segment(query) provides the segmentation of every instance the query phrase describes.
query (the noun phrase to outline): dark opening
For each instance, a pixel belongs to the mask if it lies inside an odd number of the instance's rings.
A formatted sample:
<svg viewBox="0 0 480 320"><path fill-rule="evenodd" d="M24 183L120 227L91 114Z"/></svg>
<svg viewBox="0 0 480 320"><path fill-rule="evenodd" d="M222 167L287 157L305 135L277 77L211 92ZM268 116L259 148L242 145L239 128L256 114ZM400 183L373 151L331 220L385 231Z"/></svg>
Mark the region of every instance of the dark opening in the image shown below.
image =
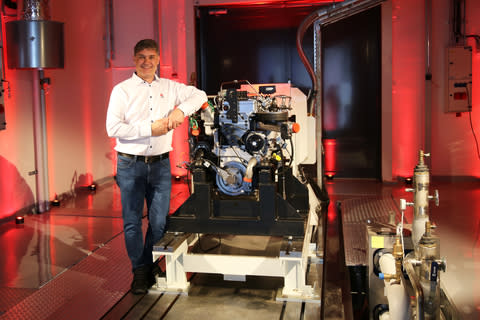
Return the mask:
<svg viewBox="0 0 480 320"><path fill-rule="evenodd" d="M325 174L332 174L336 177L355 178L381 178L381 48L381 17L380 6L371 9L322 28L323 109L323 134L325 150Z"/></svg>
<svg viewBox="0 0 480 320"><path fill-rule="evenodd" d="M252 6L237 6L235 7L198 7L196 20L197 26L197 63L199 87L209 94L217 94L222 82L237 80L247 80L251 83L286 83L290 80L292 85L298 87L307 95L312 85L307 72L298 55L296 47L296 32L303 19L318 8L317 6L292 7ZM313 31L309 29L304 38L304 47L307 55L313 62Z"/></svg>

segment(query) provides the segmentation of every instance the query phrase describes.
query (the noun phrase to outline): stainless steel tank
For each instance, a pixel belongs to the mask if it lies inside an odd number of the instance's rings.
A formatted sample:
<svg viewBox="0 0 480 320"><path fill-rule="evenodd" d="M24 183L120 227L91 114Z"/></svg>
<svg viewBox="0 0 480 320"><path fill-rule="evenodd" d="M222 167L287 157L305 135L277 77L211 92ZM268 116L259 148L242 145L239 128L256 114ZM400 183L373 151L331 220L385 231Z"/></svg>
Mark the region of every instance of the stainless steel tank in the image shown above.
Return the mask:
<svg viewBox="0 0 480 320"><path fill-rule="evenodd" d="M19 20L6 23L6 34L7 46L8 68L64 68L64 50L63 23L54 21L44 20Z"/></svg>

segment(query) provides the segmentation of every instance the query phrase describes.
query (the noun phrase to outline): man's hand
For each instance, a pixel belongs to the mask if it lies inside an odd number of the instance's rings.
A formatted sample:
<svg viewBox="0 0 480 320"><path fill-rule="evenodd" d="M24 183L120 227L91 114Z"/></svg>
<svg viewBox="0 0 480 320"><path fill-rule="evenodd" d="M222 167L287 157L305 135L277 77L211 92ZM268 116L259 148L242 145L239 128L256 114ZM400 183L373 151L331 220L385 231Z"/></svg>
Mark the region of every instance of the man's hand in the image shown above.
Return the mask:
<svg viewBox="0 0 480 320"><path fill-rule="evenodd" d="M183 122L185 118L184 112L177 108L178 109L173 110L173 111L168 117L168 129L174 129L181 125Z"/></svg>
<svg viewBox="0 0 480 320"><path fill-rule="evenodd" d="M169 130L168 125L169 121L168 118L164 118L154 121L151 125L152 136L160 136L166 134Z"/></svg>

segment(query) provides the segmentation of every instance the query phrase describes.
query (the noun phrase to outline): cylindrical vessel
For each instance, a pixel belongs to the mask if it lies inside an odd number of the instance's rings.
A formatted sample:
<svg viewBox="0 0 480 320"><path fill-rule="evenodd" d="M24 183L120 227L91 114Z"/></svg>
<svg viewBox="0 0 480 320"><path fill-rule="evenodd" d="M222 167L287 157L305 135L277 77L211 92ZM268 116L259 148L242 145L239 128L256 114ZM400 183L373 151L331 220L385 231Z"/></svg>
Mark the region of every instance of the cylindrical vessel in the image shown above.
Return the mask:
<svg viewBox="0 0 480 320"><path fill-rule="evenodd" d="M35 21L18 20L6 23L7 52L8 58L8 68L64 68L64 50L63 23L54 21L41 20Z"/></svg>

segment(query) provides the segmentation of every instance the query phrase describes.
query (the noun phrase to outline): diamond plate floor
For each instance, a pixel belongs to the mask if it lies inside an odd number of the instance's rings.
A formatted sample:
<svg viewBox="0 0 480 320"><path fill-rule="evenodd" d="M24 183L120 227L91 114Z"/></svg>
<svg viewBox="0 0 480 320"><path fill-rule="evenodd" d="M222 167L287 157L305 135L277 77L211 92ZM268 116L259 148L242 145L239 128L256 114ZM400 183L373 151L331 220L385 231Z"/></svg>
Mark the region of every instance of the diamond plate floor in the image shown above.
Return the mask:
<svg viewBox="0 0 480 320"><path fill-rule="evenodd" d="M400 221L400 214L398 208L392 198L367 197L357 198L347 199L341 202L342 224L344 239L345 260L346 266L368 265L367 250L366 228L367 222L376 223L388 223L389 215L392 214L396 216L396 221Z"/></svg>
<svg viewBox="0 0 480 320"><path fill-rule="evenodd" d="M13 221L0 224L0 248L3 253L0 258L0 319L98 319L129 290L129 282L131 278L129 263L124 247L123 236L123 227L118 199L118 191L112 179L99 186L96 191L80 190L62 200L59 207L54 206L46 213L24 215L24 224L16 225Z"/></svg>
<svg viewBox="0 0 480 320"><path fill-rule="evenodd" d="M272 302L273 287L253 278L248 285L226 286L216 286L218 279L213 279L208 275L193 277L194 288L189 297L178 295L164 295L154 292L144 296L133 296L128 292L131 279L130 265L124 248L118 189L111 181L98 186L96 191L81 190L69 199L63 199L60 207L52 207L50 212L37 215L26 215L24 226L18 226L11 222L0 223L0 319L160 319L182 319L181 314L188 318L193 314L211 319L224 319L227 314L221 309L230 310L237 319L248 319L241 314L251 309L253 318L261 320L259 310L270 309L274 310L272 319L318 319L319 308L311 304L294 303L278 304ZM443 283L460 311L463 319L480 319L480 228L480 186L477 182L440 181L432 183L432 188L438 188L440 195L440 207L431 207L431 217L438 226L437 230L441 239L441 255L447 259L447 272L442 275ZM411 194L406 194L401 186L368 181L335 180L327 183L326 187L331 198L331 206L338 201L347 205L354 205L361 211L390 210L386 199L393 199L395 204L401 196L410 200ZM175 185L172 194L172 211L189 195L184 185ZM368 217L361 214L347 218L347 224L353 225ZM218 306L212 314L208 313L213 305ZM202 297L212 296L211 304ZM329 210L327 220L335 218ZM322 278L321 267L316 273ZM255 295L259 300L250 300Z"/></svg>
<svg viewBox="0 0 480 320"><path fill-rule="evenodd" d="M301 302L276 302L275 297L277 289L283 286L282 280L251 278L245 283L227 283L215 276L199 274L194 277L192 290L188 297L179 295L163 295L153 290L145 296L134 296L129 291L132 277L130 264L125 250L118 187L111 181L98 186L96 190L79 190L69 198L61 199L61 205L41 214L25 216L25 222L22 226L10 221L0 225L0 247L4 254L0 256L0 319L157 319L161 317L172 319L186 319L195 318L224 319L227 314L229 319L245 319L246 312L260 320L273 318L294 319L318 319L321 305ZM174 182L171 198L171 211L175 210L189 194L185 184ZM321 267L312 264L308 279L321 279ZM258 248L258 243L254 241L241 250ZM226 235L223 248L228 248L230 239Z"/></svg>

